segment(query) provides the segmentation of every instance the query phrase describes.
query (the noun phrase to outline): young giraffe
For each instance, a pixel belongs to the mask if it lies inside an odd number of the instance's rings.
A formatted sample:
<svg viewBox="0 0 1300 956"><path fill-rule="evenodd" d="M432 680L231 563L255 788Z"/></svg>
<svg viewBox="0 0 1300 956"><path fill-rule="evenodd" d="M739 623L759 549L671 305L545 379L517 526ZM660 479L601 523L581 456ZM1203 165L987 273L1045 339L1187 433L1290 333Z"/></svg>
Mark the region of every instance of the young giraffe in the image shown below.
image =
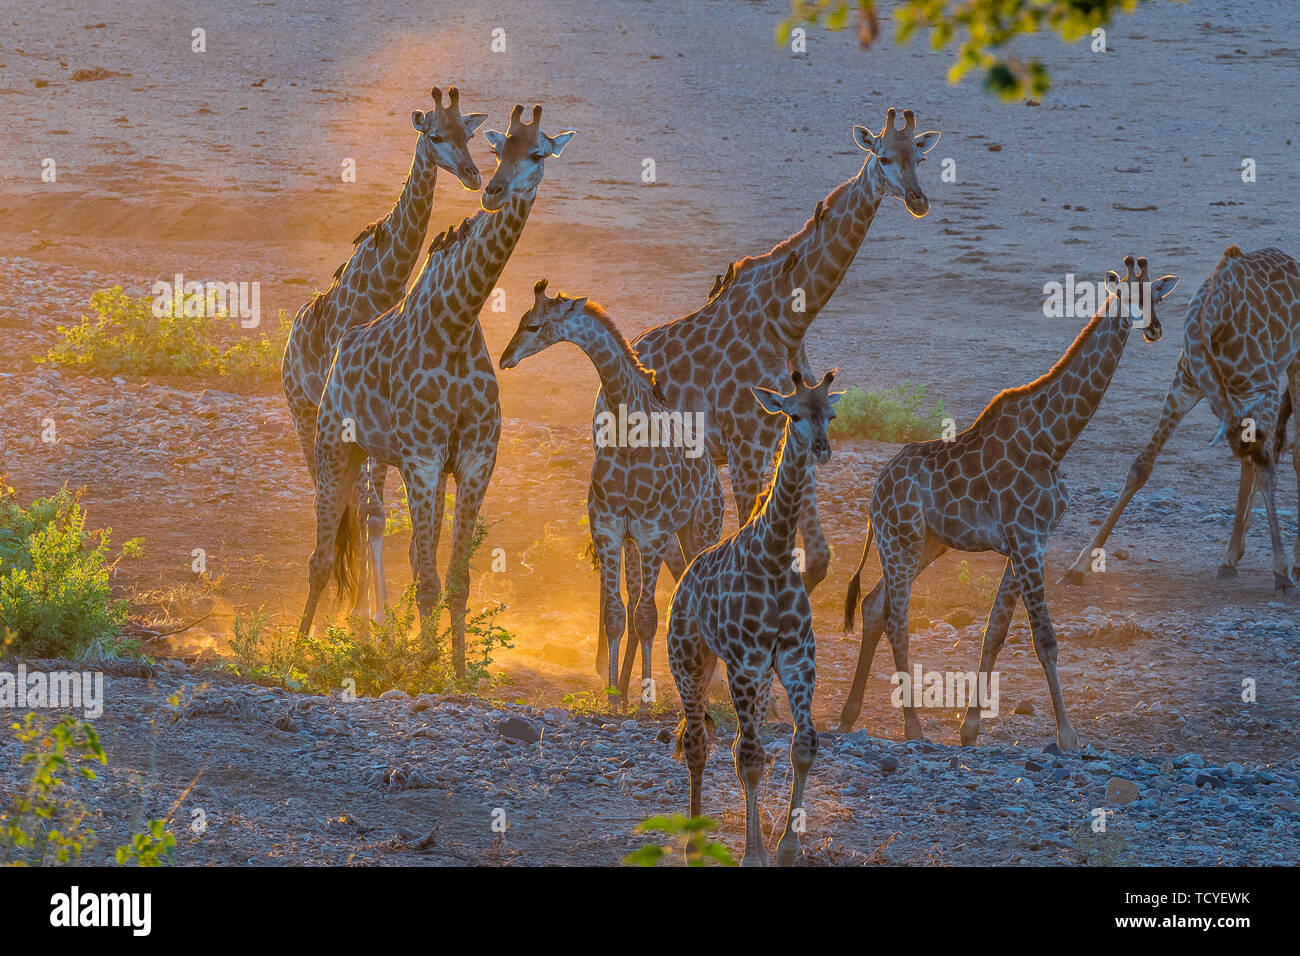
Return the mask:
<svg viewBox="0 0 1300 956"><path fill-rule="evenodd" d="M365 457L399 468L406 486L413 524L411 555L419 610L424 621L442 594L436 564L445 477L452 476L456 486L453 536L447 584L456 674L465 674L464 638L469 551L480 507L495 463L501 421L497 382L477 317L518 241L542 178L545 158L558 155L575 133L567 130L551 138L540 130L541 106L534 106L532 123L521 122L522 106L515 106L507 133L484 133L499 162L482 198L483 209L432 243L427 261L404 300L370 324L350 331L342 338L323 393L315 446L317 473L317 542L310 561L310 590L299 633L307 635L321 594L332 572L344 596L355 592L355 507L352 490Z"/></svg>
<svg viewBox="0 0 1300 956"><path fill-rule="evenodd" d="M641 647L642 695L651 684L651 650L659 619L655 597L659 568L671 549L680 548L682 568L721 535L724 509L721 486L715 465L700 444L692 450L681 422L674 433L670 413L653 371L644 367L602 307L586 298L546 297L547 279L535 283L535 305L523 315L516 333L501 356L500 367L506 369L558 342L568 341L583 349L597 370L606 396L629 426L640 415L657 429L662 441L603 441L604 429L594 436L595 454L587 501L589 525L601 573L600 642L607 647L609 684L626 700L636 643ZM632 542L642 561L626 570L636 642L630 640L621 676L618 672L618 653L627 615L620 591L620 558L625 542Z"/></svg>
<svg viewBox="0 0 1300 956"><path fill-rule="evenodd" d="M840 731L847 731L857 719L870 666L883 626L892 648L896 673L908 675L908 619L911 585L919 573L949 548L970 552L993 551L1008 557L985 633L977 683L960 731L962 745L973 745L978 735L983 702L979 688L988 678L1007 633L1017 599L1022 600L1029 616L1035 652L1046 674L1061 749L1076 750L1079 740L1069 721L1057 673L1057 644L1044 595L1044 558L1049 537L1065 512L1069 496L1058 470L1061 460L1095 413L1117 368L1132 325L1137 324L1148 342L1158 341L1162 331L1153 307L1173 290L1179 277L1167 275L1151 281L1145 258L1125 257L1126 278L1107 273L1107 299L1053 368L1040 378L995 396L971 427L950 441L938 440L908 444L880 471L872 495L866 545L845 602L845 631L851 630L864 567L875 535L883 577L863 603L862 644L854 681L841 715ZM910 701L903 708L906 739L923 739L922 726Z"/></svg>
<svg viewBox="0 0 1300 956"><path fill-rule="evenodd" d="M1069 583L1080 584L1132 496L1146 483L1161 449L1184 416L1206 396L1222 424L1215 441L1227 436L1241 471L1233 529L1218 577L1236 577L1260 477L1263 481L1273 549L1275 593L1283 597L1291 590L1293 573L1300 568L1300 537L1295 543L1289 569L1284 555L1276 508L1275 465L1284 447L1286 418L1300 402L1300 262L1274 247L1244 254L1236 245L1229 247L1190 303L1184 325L1184 346L1155 431L1129 469L1123 491L1089 545L1080 553L1064 578ZM1300 458L1293 447L1292 456L1300 486ZM1287 378L1279 408L1278 381Z"/></svg>
<svg viewBox="0 0 1300 956"><path fill-rule="evenodd" d="M795 726L791 749L793 780L786 826L777 848L777 865L792 865L800 847L796 814L801 808L806 777L818 747L811 709L815 682L815 644L809 600L792 557L801 503L816 467L831 458L826 428L841 393L828 392L835 371L827 373L817 386L808 388L799 370L790 371L795 390L788 396L756 386L752 392L766 413L785 419L771 482L746 524L724 541L703 551L687 568L673 593L667 632L669 660L685 713L677 735L679 752L684 751L690 774L690 816L700 817L702 777L709 746L707 695L719 657L724 661L738 725L733 750L737 775L745 793L746 840L742 866L767 864L758 811L758 789L766 765L759 730L766 713L774 672L787 693Z"/></svg>
<svg viewBox="0 0 1300 956"><path fill-rule="evenodd" d="M859 173L822 199L802 229L762 256L738 261L716 280L708 302L696 312L644 332L631 342L642 363L658 371L662 388L673 409L703 413L708 430L708 445L716 463L729 469L737 511L742 518L750 513L781 434L781 426L750 395L751 384L779 390L789 386L789 365L811 375L802 344L808 328L839 286L886 195L899 199L915 219L926 216L930 205L917 180L917 167L941 137L938 131L915 134L916 118L911 110L904 110L904 126L895 129L896 113L891 107L879 135L857 125L853 131L856 143L867 155ZM825 576L830 552L818 520L815 480L809 482L799 518L806 569L802 580L810 593ZM607 410L603 397L597 402L597 413Z"/></svg>
<svg viewBox="0 0 1300 956"><path fill-rule="evenodd" d="M487 116L482 113L461 114L458 88L450 87L446 106L440 88L430 90L436 106L432 112L413 110L411 122L418 135L412 166L393 209L354 238L352 256L335 271L331 285L300 310L291 325L282 364L282 385L309 470L315 479L314 444L319 401L338 342L347 329L369 322L396 304L402 297L423 245L433 205L438 167L449 170L467 190L478 190L482 178L469 152L468 142ZM373 564L375 614L382 614L385 599L382 557L383 511L380 497L368 487L362 490L364 526L370 540L369 562Z"/></svg>

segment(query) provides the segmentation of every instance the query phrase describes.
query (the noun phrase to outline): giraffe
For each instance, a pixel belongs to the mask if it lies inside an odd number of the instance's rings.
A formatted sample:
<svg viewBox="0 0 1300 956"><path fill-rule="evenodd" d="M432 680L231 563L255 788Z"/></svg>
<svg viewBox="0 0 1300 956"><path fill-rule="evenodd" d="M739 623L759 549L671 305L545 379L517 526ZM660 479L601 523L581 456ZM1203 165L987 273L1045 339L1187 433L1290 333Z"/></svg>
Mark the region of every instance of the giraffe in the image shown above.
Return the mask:
<svg viewBox="0 0 1300 956"><path fill-rule="evenodd" d="M840 731L848 731L858 716L868 673L882 629L887 633L898 674L908 675L908 615L912 583L919 573L948 549L995 552L1008 558L984 635L979 673L960 732L962 745L973 745L979 733L981 710L988 705L981 694L1005 638L1017 600L1024 601L1036 654L1045 673L1056 719L1058 744L1064 751L1077 749L1079 739L1068 718L1057 672L1057 644L1044 593L1043 567L1047 542L1067 508L1068 494L1058 470L1061 460L1095 413L1119 364L1131 325L1140 326L1147 342L1159 341L1162 331L1153 306L1171 293L1179 278L1170 274L1152 281L1145 258L1125 257L1126 278L1107 273L1105 301L1057 363L1039 379L998 394L969 428L952 439L908 444L885 465L874 483L864 552L845 599L845 630L850 632L859 600L861 575L875 536L883 577L863 603L862 644L855 677L840 719ZM922 727L910 699L902 706L906 739L923 739Z"/></svg>
<svg viewBox="0 0 1300 956"><path fill-rule="evenodd" d="M477 190L481 183L480 173L469 152L468 141L487 118L485 113L461 114L458 88L449 87L445 106L441 88L432 88L434 111L413 110L411 122L418 135L413 161L400 195L390 213L363 230L353 241L354 252L334 273L331 285L299 310L291 326L282 363L282 384L303 452L314 481L315 477L314 445L319 399L339 340L347 329L369 322L399 302L418 259L429 224L439 166L451 172L467 190ZM364 526L370 541L369 561L373 566L376 615L383 613L384 579L382 558L383 508L378 494L368 481L362 490Z"/></svg>
<svg viewBox="0 0 1300 956"><path fill-rule="evenodd" d="M421 621L427 621L443 594L436 563L445 477L455 479L456 495L446 598L452 621L452 650L457 676L465 675L465 611L468 594L469 553L482 501L495 464L501 422L497 381L477 317L519 239L542 179L545 158L558 155L576 132L568 129L551 138L540 130L541 106L535 106L531 123L521 121L523 106L515 106L506 134L491 129L484 134L499 163L483 194L481 211L433 241L423 268L402 301L369 324L348 331L341 340L322 395L315 447L317 478L317 540L310 562L310 589L299 632L308 635L321 593L332 574L343 596L355 595L356 503L350 500L364 458L399 468L407 490L413 526L410 554Z"/></svg>
<svg viewBox="0 0 1300 956"><path fill-rule="evenodd" d="M595 454L587 501L589 525L601 575L599 642L606 650L609 684L626 700L635 646L630 640L621 676L618 672L618 653L627 615L620 591L620 556L625 543L630 541L642 559L635 568L625 569L636 641L641 650L642 696L652 687L651 650L659 619L655 596L659 569L671 550L680 549L677 574L705 547L715 543L721 533L724 507L720 481L713 460L706 454L694 421L672 415L656 381L655 372L641 365L628 343L602 307L585 297L546 296L546 278L534 284L535 305L522 316L518 329L500 358L500 368L506 369L560 341L579 346L596 367L605 394L618 413L593 435ZM615 423L622 421L625 441Z"/></svg>
<svg viewBox="0 0 1300 956"><path fill-rule="evenodd" d="M926 216L930 203L917 181L917 167L941 137L938 131L915 134L916 116L905 109L903 127L896 128L896 111L890 108L880 134L855 125L854 140L867 155L858 173L817 203L813 215L800 230L762 256L735 261L714 283L707 303L695 312L644 332L631 342L641 362L659 372L662 389L674 409L705 414L709 448L717 464L728 468L739 517L749 515L782 432L778 422L762 410L749 391L751 384L776 389L789 388L789 364L811 377L802 341L811 323L839 286L886 195L899 199L914 219ZM808 483L799 521L806 569L802 579L809 593L825 577L830 551L817 516L815 478ZM598 400L597 413L606 410L603 397Z"/></svg>
<svg viewBox="0 0 1300 956"><path fill-rule="evenodd" d="M1222 425L1214 441L1226 439L1240 463L1240 478L1233 529L1218 577L1236 577L1260 477L1263 481L1273 551L1275 595L1284 597L1291 591L1293 576L1300 567L1300 537L1295 543L1289 568L1285 559L1276 510L1275 467L1285 444L1285 420L1300 401L1300 262L1275 247L1244 254L1236 244L1229 247L1190 303L1184 323L1184 346L1155 431L1130 467L1122 493L1091 542L1076 559L1063 580L1080 585L1127 504L1148 479L1160 450L1183 418L1205 396ZM1300 486L1300 460L1293 446L1292 457ZM1285 376L1288 382L1283 387L1279 409L1278 382Z"/></svg>
<svg viewBox="0 0 1300 956"><path fill-rule="evenodd" d="M792 557L802 499L816 467L831 458L826 428L841 394L828 391L836 371L828 372L816 386L808 388L799 369L790 369L794 392L786 395L757 386L751 391L765 413L784 419L784 429L775 454L773 475L745 525L720 543L703 551L686 569L672 596L667 633L669 660L685 713L678 731L678 752L684 753L690 774L690 816L701 815L701 785L709 744L708 692L719 657L724 661L738 726L733 749L736 772L745 794L746 840L742 866L767 864L758 814L758 788L766 765L759 730L767 709L774 672L788 695L795 727L791 748L793 779L786 826L777 846L777 865L792 865L799 850L798 819L806 778L818 747L811 709L815 680L815 641L809 600Z"/></svg>

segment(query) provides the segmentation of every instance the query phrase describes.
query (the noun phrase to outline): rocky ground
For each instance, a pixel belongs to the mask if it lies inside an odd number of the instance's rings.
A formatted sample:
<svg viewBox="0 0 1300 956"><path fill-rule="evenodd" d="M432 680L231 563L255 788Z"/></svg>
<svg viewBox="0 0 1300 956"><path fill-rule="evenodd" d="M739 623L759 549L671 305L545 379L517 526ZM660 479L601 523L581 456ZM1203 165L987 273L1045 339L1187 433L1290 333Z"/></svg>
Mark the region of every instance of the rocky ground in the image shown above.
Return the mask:
<svg viewBox="0 0 1300 956"><path fill-rule="evenodd" d="M172 814L179 864L614 864L650 839L633 828L651 815L685 812L688 790L687 768L673 757L673 723L533 708L466 697L410 698L399 692L360 702L294 695L163 662L152 676L108 675L106 713L96 722L110 762L97 782L80 786L102 848L123 842L141 818ZM1219 761L1171 747L1121 753L1087 746L1080 753L1060 754L1054 745L961 747L879 739L860 732L822 734L805 801L807 828L801 862L806 865L919 864L1262 865L1291 863L1300 824L1300 766L1293 758L1268 764ZM730 758L731 727L721 726L706 770L704 811L720 824L720 838L737 854L743 843L741 799ZM772 722L762 733L769 763L760 800L769 849L783 824L789 780L790 725ZM17 743L0 746L0 797L20 775Z"/></svg>

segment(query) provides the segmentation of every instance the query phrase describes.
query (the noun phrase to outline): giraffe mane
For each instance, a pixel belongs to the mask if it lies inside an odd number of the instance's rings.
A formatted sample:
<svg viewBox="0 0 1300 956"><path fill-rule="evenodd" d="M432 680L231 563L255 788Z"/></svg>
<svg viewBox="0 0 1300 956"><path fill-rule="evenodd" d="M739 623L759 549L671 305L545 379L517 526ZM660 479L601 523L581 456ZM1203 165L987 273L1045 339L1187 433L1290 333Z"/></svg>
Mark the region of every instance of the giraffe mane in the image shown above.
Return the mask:
<svg viewBox="0 0 1300 956"><path fill-rule="evenodd" d="M1038 393L1060 379L1106 317L1108 296L1107 300L1078 334L1066 351L1046 373L1025 384L1005 389L997 394L986 406L969 429L973 432L988 427L1009 402Z"/></svg>
<svg viewBox="0 0 1300 956"><path fill-rule="evenodd" d="M766 253L753 257L743 257L731 263L724 274L716 278L709 296L710 301L735 284L743 276L747 278L758 268L776 263L786 266L789 262L789 254L795 251L800 244L820 228L826 217L827 212L850 187L853 179L840 184L825 198L818 201L811 216L796 233L777 243Z"/></svg>
<svg viewBox="0 0 1300 956"><path fill-rule="evenodd" d="M655 399L667 406L668 402L657 380L656 371L642 364L634 349L602 305L589 298L584 307L585 313L606 328L612 335L622 351L624 357L628 359L634 368L647 382ZM560 293L556 299L568 299L572 297Z"/></svg>
<svg viewBox="0 0 1300 956"><path fill-rule="evenodd" d="M375 235L376 245L386 233L390 216L386 215L368 225L353 239L352 244L354 247L359 245L368 237Z"/></svg>

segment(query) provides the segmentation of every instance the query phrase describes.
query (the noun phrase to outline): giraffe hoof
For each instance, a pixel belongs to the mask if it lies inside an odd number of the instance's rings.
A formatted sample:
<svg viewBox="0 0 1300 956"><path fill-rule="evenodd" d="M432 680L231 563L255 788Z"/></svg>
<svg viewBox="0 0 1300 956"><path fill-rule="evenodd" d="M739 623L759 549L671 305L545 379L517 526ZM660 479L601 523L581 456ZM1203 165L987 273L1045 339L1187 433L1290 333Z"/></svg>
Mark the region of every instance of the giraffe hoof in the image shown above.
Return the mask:
<svg viewBox="0 0 1300 956"><path fill-rule="evenodd" d="M1218 568L1216 575L1217 579L1230 579L1238 577L1238 573L1236 568L1225 564Z"/></svg>
<svg viewBox="0 0 1300 956"><path fill-rule="evenodd" d="M775 861L775 865L779 867L788 867L793 866L799 854L800 846L798 838L793 836L789 838L783 837L778 843Z"/></svg>
<svg viewBox="0 0 1300 956"><path fill-rule="evenodd" d="M1057 743L1060 749L1066 752L1073 752L1079 750L1079 744L1076 732L1071 728L1068 727L1058 731Z"/></svg>
<svg viewBox="0 0 1300 956"><path fill-rule="evenodd" d="M766 867L768 864L767 853L761 847L750 853L746 853L742 858L739 865L742 867Z"/></svg>
<svg viewBox="0 0 1300 956"><path fill-rule="evenodd" d="M1280 598L1285 599L1289 597L1294 588L1294 584L1290 577L1274 572L1274 596Z"/></svg>
<svg viewBox="0 0 1300 956"><path fill-rule="evenodd" d="M1082 571L1071 568L1064 573L1061 579L1061 583L1074 586L1082 586L1084 583L1084 575Z"/></svg>
<svg viewBox="0 0 1300 956"><path fill-rule="evenodd" d="M963 725L960 730L960 744L965 747L974 746L978 738L979 730L979 726L970 727Z"/></svg>

